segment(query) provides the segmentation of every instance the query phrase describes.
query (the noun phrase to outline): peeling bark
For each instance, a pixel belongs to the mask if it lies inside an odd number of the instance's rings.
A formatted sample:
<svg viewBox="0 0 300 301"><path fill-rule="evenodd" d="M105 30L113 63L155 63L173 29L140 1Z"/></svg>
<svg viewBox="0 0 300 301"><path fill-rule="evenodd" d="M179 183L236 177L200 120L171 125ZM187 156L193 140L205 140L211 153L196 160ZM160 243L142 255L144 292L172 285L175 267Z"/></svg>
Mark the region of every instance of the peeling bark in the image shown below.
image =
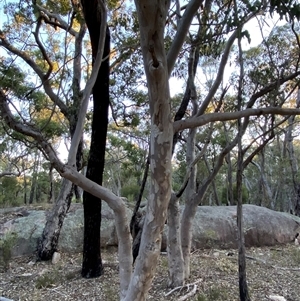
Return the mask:
<svg viewBox="0 0 300 301"><path fill-rule="evenodd" d="M130 301L134 300L139 301L145 300L153 279L155 270L157 263L161 245L162 234L167 214L167 210L171 195L171 161L173 132L171 119L167 61L164 46L164 32L165 22L170 2L139 0L135 0L138 14L140 30L141 42L144 64L149 90L148 89L151 119L150 162L150 195L147 208L139 253L136 263L135 270L125 300Z"/></svg>

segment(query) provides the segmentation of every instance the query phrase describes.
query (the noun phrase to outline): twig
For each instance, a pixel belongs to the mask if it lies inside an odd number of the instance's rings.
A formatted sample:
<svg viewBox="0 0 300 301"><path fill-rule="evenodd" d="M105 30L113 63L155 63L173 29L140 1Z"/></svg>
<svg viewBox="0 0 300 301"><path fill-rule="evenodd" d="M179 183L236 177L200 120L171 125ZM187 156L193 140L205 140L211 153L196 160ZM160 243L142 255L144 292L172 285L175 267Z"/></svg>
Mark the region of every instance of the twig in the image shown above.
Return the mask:
<svg viewBox="0 0 300 301"><path fill-rule="evenodd" d="M57 288L50 288L49 290L56 292L56 293L66 297L69 297L69 295L61 292L59 291L58 290L59 287L55 287Z"/></svg>
<svg viewBox="0 0 300 301"><path fill-rule="evenodd" d="M178 301L182 301L186 300L190 297L196 294L197 289L197 285L195 283L193 288L194 289L185 295L179 298Z"/></svg>
<svg viewBox="0 0 300 301"><path fill-rule="evenodd" d="M195 285L203 280L202 278L198 280L193 283L188 284L181 286L179 286L173 289L172 290L165 294L165 298L166 297L170 295L175 292L175 291L180 290L186 287L189 289L190 286L194 286L195 288ZM185 300L184 298L183 300Z"/></svg>

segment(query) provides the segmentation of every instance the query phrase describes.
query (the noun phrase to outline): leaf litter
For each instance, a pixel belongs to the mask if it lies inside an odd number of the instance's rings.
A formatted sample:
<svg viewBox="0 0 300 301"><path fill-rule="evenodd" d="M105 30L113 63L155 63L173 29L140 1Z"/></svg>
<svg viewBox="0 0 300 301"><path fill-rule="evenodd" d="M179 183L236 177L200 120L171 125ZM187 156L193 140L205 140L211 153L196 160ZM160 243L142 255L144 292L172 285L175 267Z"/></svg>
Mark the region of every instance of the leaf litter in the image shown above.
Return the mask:
<svg viewBox="0 0 300 301"><path fill-rule="evenodd" d="M0 273L0 296L17 301L60 300L119 301L119 281L117 252L116 248L102 250L102 257L104 264L104 273L101 277L92 279L85 279L81 277L81 254L72 254L62 253L59 262L55 265L50 262L36 261L35 256L26 256L12 259L9 264L7 270ZM191 276L184 287L173 290L167 287L168 264L166 254L161 254L155 278L147 300L160 301L164 300L176 301L180 300L209 301L215 300L226 301L239 301L238 274L238 250L223 250L211 249L209 250L196 250L191 257ZM252 301L265 301L270 300L267 296L278 296L288 301L300 301L299 287L300 279L300 247L292 244L282 246L246 249L247 279L250 295Z"/></svg>

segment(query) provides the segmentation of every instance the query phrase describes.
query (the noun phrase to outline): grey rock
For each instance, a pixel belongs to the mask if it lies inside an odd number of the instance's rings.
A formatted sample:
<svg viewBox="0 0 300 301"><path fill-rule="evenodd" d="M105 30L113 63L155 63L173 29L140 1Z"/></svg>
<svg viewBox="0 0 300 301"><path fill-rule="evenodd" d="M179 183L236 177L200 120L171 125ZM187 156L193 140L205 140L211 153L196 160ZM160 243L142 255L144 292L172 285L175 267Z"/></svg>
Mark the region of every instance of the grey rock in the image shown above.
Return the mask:
<svg viewBox="0 0 300 301"><path fill-rule="evenodd" d="M292 242L300 228L300 218L286 213L276 212L263 207L251 205L243 205L245 242L246 246L268 246ZM202 206L197 208L197 212L193 225L193 238L192 247L196 249L213 247L226 248L237 247L236 206L222 206L218 207ZM41 236L46 220L46 215L45 211L40 211L29 210L27 216L19 217L13 219L6 222L0 226L0 240L4 240L12 234L16 234L13 237L12 257L35 253L38 240ZM82 205L78 204L71 209L65 219L59 240L59 251L66 252L81 252L83 243L83 212ZM103 203L102 214L101 237L101 247L117 246L118 242L114 224L114 215L112 211L104 201ZM162 245L164 250L166 247L166 235L164 235ZM128 208L128 223L130 220L132 211ZM0 256L1 254L1 242L0 244Z"/></svg>
<svg viewBox="0 0 300 301"><path fill-rule="evenodd" d="M11 219L0 226L0 240L4 241L5 240L13 235L13 245L11 251L11 256L14 257L35 253L38 241L41 237L46 221L46 212L41 210L37 211L31 210L27 210L27 216ZM83 210L81 204L75 204L71 209L64 221L59 240L58 249L63 252L81 252L83 244ZM115 229L113 212L104 201L103 203L102 208L101 239L101 246L104 247L112 245L117 247L118 241ZM130 209L127 210L128 221L129 223L132 214ZM0 245L0 256L1 254L1 243Z"/></svg>
<svg viewBox="0 0 300 301"><path fill-rule="evenodd" d="M60 253L56 252L54 252L52 258L52 264L54 264L54 265L58 263L60 261L61 257Z"/></svg>
<svg viewBox="0 0 300 301"><path fill-rule="evenodd" d="M243 205L243 226L245 238L245 247L257 246L256 247L277 245L292 242L300 228L300 218L286 213L278 212L262 207L251 205ZM237 248L237 225L236 206L202 206L198 208L193 225L193 244L194 249L211 247L230 248Z"/></svg>

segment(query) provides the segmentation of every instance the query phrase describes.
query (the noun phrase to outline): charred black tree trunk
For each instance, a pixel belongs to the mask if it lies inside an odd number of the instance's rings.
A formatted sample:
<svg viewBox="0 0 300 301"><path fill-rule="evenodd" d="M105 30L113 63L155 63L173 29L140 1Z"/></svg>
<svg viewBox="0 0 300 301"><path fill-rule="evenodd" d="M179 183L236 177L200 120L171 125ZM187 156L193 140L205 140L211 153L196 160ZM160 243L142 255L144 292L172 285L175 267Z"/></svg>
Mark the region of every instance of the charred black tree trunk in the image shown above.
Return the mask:
<svg viewBox="0 0 300 301"><path fill-rule="evenodd" d="M91 144L87 168L87 177L97 183L102 184L104 165L108 118L109 96L109 67L110 39L109 29L107 27L103 58L107 58L102 63L93 90L93 118L92 125ZM84 191L83 195L84 217L84 236L83 257L82 268L81 275L86 278L99 277L103 272L100 248L101 203L101 200ZM95 60L98 49L98 44L100 32L100 27L101 21L98 12L97 1L90 1L82 0L83 9L85 18L90 35L92 50L93 61Z"/></svg>

